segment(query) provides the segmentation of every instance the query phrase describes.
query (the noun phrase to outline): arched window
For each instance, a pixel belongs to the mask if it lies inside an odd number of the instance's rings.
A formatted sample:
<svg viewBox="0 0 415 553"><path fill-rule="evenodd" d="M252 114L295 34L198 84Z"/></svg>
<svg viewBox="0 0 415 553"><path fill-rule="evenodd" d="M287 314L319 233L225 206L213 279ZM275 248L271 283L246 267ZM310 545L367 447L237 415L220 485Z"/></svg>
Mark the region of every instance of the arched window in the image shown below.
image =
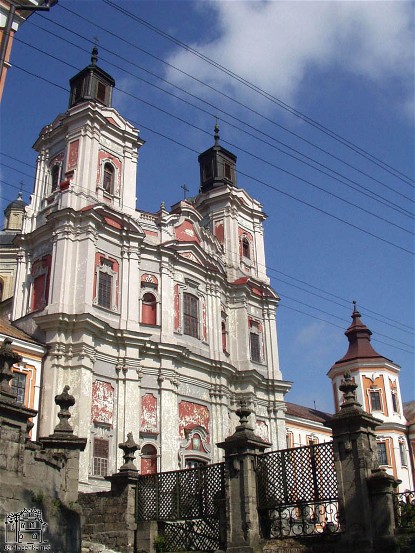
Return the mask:
<svg viewBox="0 0 415 553"><path fill-rule="evenodd" d="M250 259L250 244L248 239L245 235L242 239L242 256L247 259Z"/></svg>
<svg viewBox="0 0 415 553"><path fill-rule="evenodd" d="M56 164L52 167L51 172L51 191L54 192L58 187L60 179L61 166L59 164Z"/></svg>
<svg viewBox="0 0 415 553"><path fill-rule="evenodd" d="M222 320L221 325L222 346L222 351L225 352L227 351L227 339L226 324L224 320Z"/></svg>
<svg viewBox="0 0 415 553"><path fill-rule="evenodd" d="M33 263L31 274L32 280L31 303L31 311L36 311L44 308L48 304L51 263L51 255L48 255L38 260Z"/></svg>
<svg viewBox="0 0 415 553"><path fill-rule="evenodd" d="M104 165L103 174L103 187L104 191L110 194L114 194L114 181L115 171L113 165L109 163L105 163Z"/></svg>
<svg viewBox="0 0 415 553"><path fill-rule="evenodd" d="M148 292L143 295L142 302L142 311L141 322L144 324L153 325L157 325L157 305L155 296L151 293Z"/></svg>
<svg viewBox="0 0 415 553"><path fill-rule="evenodd" d="M157 471L157 452L156 447L150 444L147 444L142 447L141 452L141 475L150 474L155 474Z"/></svg>

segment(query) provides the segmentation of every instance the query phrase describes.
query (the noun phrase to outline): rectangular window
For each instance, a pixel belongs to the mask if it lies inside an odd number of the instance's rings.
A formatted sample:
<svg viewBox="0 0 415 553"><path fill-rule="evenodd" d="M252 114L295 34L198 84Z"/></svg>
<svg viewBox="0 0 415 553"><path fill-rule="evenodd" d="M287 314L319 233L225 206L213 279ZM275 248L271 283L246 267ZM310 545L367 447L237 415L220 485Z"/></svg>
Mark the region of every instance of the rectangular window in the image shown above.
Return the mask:
<svg viewBox="0 0 415 553"><path fill-rule="evenodd" d="M378 442L377 445L378 457L379 465L388 465L387 446L385 442Z"/></svg>
<svg viewBox="0 0 415 553"><path fill-rule="evenodd" d="M26 383L26 374L19 372L13 372L13 376L11 384L13 392L16 393L17 397L16 401L19 403L24 404L25 397Z"/></svg>
<svg viewBox="0 0 415 553"><path fill-rule="evenodd" d="M106 98L106 88L104 84L100 82L98 82L97 85L97 99L101 101L101 102L105 102Z"/></svg>
<svg viewBox="0 0 415 553"><path fill-rule="evenodd" d="M199 328L198 301L197 297L187 293L183 293L183 333L197 338L199 337Z"/></svg>
<svg viewBox="0 0 415 553"><path fill-rule="evenodd" d="M397 396L396 392L392 392L391 396L392 398L393 411L396 413L398 412L398 405Z"/></svg>
<svg viewBox="0 0 415 553"><path fill-rule="evenodd" d="M231 180L232 180L231 175L231 168L230 164L225 162L224 167L224 175L226 179Z"/></svg>
<svg viewBox="0 0 415 553"><path fill-rule="evenodd" d="M93 474L96 476L106 476L108 471L109 445L109 441L105 439L99 438L94 438L93 449Z"/></svg>
<svg viewBox="0 0 415 553"><path fill-rule="evenodd" d="M251 360L255 362L261 362L260 347L260 335L256 333L251 332L250 335L250 346Z"/></svg>
<svg viewBox="0 0 415 553"><path fill-rule="evenodd" d="M399 442L399 447L401 463L402 466L407 466L407 459L406 450L404 442Z"/></svg>
<svg viewBox="0 0 415 553"><path fill-rule="evenodd" d="M112 286L112 277L110 274L99 271L98 294L98 305L109 309L111 308Z"/></svg>
<svg viewBox="0 0 415 553"><path fill-rule="evenodd" d="M371 404L372 412L375 411L382 411L381 400L379 391L371 391L370 394L371 400Z"/></svg>

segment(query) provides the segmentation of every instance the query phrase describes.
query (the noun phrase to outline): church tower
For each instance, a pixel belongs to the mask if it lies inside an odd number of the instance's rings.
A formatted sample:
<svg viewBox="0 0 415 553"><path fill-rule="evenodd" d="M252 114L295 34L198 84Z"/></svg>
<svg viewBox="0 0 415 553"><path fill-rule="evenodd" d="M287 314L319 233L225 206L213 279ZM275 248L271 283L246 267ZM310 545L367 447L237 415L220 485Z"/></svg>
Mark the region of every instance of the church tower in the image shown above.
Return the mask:
<svg viewBox="0 0 415 553"><path fill-rule="evenodd" d="M143 143L136 129L112 107L113 78L97 66L97 52L94 48L90 64L70 80L69 108L42 130L34 146L38 153L36 177L19 244L16 293L13 308L13 323L49 346L44 363L39 435L50 435L56 423L55 395L67 384L77 399L71 418L75 433L89 439L80 459L80 489L89 491L108 488L105 476L117 471L122 461L118 446L131 431L140 447L139 467L143 473L197 466L221 461L223 453L216 445L232 434L239 421L236 412L242 399L255 408L254 430L276 449L285 448L285 395L291 383L283 381L279 365L276 326L276 311L279 299L266 276L263 231L264 215L261 204L237 185L236 156L221 146L216 125L213 146L200 155L200 194L152 214L136 209L136 171L138 151Z"/></svg>
<svg viewBox="0 0 415 553"><path fill-rule="evenodd" d="M60 115L50 124L44 127L33 147L38 153L34 190L30 204L25 232L33 232L52 211L72 208L78 211L92 204L99 203L105 204L114 209L134 214L136 205L136 179L137 153L143 142L138 136L138 131L112 107L112 93L115 83L114 79L97 65L98 52L95 47L92 52L91 64L70 79L70 96L68 110Z"/></svg>
<svg viewBox="0 0 415 553"><path fill-rule="evenodd" d="M346 354L333 365L327 375L332 381L336 412L339 412L342 399L342 393L339 389L344 373L347 369L358 386L356 390L358 401L366 412L383 421L382 425L376 428L379 464L397 479L402 480L401 489L413 489L409 450L406 435L406 420L404 416L399 381L399 375L400 367L374 350L370 340L372 333L368 327L361 321L361 316L354 301L354 307L351 326L345 331L349 344Z"/></svg>
<svg viewBox="0 0 415 553"><path fill-rule="evenodd" d="M266 274L263 232L263 222L266 217L259 202L251 197L246 191L237 187L237 172L236 163L237 157L220 145L219 128L216 123L214 137L214 145L199 156L200 172L200 192L195 204L204 217L204 222L220 243L223 250L229 279L233 281L241 278L258 280L262 283L268 285L269 280Z"/></svg>

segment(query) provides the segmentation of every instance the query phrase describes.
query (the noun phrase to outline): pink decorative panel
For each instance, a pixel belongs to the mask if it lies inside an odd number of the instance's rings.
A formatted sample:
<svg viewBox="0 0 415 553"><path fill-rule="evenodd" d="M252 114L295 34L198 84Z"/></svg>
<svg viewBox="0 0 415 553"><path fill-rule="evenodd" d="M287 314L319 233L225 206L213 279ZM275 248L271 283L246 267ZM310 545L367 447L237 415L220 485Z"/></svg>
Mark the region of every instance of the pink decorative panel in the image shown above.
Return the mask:
<svg viewBox="0 0 415 553"><path fill-rule="evenodd" d="M69 148L68 160L67 167L67 171L73 170L77 167L79 148L79 140L75 140L70 143Z"/></svg>
<svg viewBox="0 0 415 553"><path fill-rule="evenodd" d="M222 221L218 221L215 223L214 230L214 234L215 236L222 245L224 242L224 225Z"/></svg>
<svg viewBox="0 0 415 553"><path fill-rule="evenodd" d="M177 240L183 242L194 242L201 243L194 229L194 224L186 219L181 225L175 227L175 235Z"/></svg>
<svg viewBox="0 0 415 553"><path fill-rule="evenodd" d="M114 396L114 390L110 383L97 380L92 383L92 410L91 417L94 422L107 424L112 426L113 422Z"/></svg>
<svg viewBox="0 0 415 553"><path fill-rule="evenodd" d="M142 396L141 422L141 431L146 432L152 433L156 433L158 429L157 426L157 398L149 393Z"/></svg>
<svg viewBox="0 0 415 553"><path fill-rule="evenodd" d="M181 401L179 404L179 431L181 438L185 439L185 429L190 430L196 426L200 426L204 428L208 434L207 439L208 444L210 440L209 433L209 411L206 406L191 402L185 401Z"/></svg>

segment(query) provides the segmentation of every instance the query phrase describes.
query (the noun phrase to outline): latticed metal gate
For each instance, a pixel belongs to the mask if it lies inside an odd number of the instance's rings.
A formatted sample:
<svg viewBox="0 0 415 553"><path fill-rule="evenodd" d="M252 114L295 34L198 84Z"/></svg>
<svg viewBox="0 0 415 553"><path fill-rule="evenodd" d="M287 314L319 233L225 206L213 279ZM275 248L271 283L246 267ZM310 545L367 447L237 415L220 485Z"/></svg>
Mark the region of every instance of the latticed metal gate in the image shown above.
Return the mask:
<svg viewBox="0 0 415 553"><path fill-rule="evenodd" d="M337 481L334 462L333 446L332 442L267 453L258 457L257 472L258 507L260 516L261 530L264 538L277 538L339 532L341 528L339 520Z"/></svg>
<svg viewBox="0 0 415 553"><path fill-rule="evenodd" d="M210 551L226 548L224 463L189 469L142 476L138 477L136 515L138 521L152 520L158 521L159 535L164 537L164 551L171 551L187 550Z"/></svg>

